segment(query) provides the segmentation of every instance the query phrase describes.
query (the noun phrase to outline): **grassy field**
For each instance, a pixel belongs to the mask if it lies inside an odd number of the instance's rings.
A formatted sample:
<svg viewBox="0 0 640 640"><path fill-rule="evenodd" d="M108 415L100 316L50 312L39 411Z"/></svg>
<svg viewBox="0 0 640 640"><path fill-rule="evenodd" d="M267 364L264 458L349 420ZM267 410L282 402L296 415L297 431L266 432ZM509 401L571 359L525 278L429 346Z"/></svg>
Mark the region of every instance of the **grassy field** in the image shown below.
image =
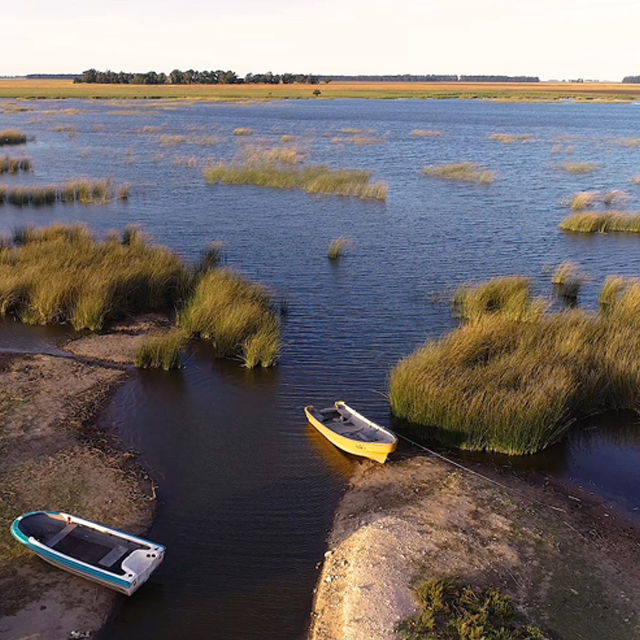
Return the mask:
<svg viewBox="0 0 640 640"><path fill-rule="evenodd" d="M332 82L328 84L312 85L295 84L285 85L117 85L75 84L68 80L36 80L17 78L0 78L0 98L21 98L25 99L46 98L52 99L75 98L147 98L225 100L316 99L313 93L316 89L321 92L317 99L346 98L375 98L379 99L402 98L479 98L505 100L554 100L571 98L589 100L640 100L640 84L604 83L556 83L552 82L532 83L406 83Z"/></svg>

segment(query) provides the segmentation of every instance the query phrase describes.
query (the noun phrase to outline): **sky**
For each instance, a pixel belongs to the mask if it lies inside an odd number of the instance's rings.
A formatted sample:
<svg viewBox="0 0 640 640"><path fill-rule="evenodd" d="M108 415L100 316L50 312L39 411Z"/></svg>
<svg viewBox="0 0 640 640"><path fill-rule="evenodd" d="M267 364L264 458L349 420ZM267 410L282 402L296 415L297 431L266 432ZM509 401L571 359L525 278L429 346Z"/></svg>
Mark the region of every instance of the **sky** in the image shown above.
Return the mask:
<svg viewBox="0 0 640 640"><path fill-rule="evenodd" d="M539 76L543 80L576 78L619 81L626 75L640 75L639 0L389 0L75 0L0 0L3 54L0 60L0 76L34 73L78 73L86 69L143 72L151 70L169 72L173 69L230 69L239 73L282 72L346 75L365 74L490 74Z"/></svg>

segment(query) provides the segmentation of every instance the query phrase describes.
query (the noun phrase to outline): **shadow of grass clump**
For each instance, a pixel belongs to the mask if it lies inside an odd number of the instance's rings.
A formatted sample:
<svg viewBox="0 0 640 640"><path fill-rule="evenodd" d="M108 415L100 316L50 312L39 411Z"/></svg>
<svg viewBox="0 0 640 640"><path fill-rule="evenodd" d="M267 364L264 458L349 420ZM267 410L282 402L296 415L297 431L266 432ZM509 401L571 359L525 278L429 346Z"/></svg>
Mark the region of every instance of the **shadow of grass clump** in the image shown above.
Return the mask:
<svg viewBox="0 0 640 640"><path fill-rule="evenodd" d="M636 408L640 395L640 281L624 281L603 286L600 313L591 313L578 309L552 313L542 311L531 297L522 295L523 285L503 287L508 290L491 305L472 305L479 312L465 315L467 322L439 340L429 340L412 355L400 361L391 372L390 398L393 414L414 424L416 429L437 427L443 433L455 436L463 448L517 454L532 453L560 440L578 415L612 409ZM484 284L466 294L468 298L483 298ZM500 289L499 283L490 280L489 286Z"/></svg>

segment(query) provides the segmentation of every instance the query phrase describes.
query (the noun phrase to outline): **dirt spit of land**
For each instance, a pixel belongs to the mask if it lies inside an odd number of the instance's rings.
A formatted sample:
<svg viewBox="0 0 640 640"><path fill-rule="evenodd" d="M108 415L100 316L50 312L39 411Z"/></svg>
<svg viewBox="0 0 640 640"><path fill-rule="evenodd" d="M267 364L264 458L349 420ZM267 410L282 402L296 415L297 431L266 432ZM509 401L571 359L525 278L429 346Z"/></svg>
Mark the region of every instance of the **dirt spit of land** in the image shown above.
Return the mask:
<svg viewBox="0 0 640 640"><path fill-rule="evenodd" d="M316 593L309 640L392 640L397 622L417 612L411 588L421 579L451 575L476 586L497 586L512 597L515 605L551 638L569 640L631 640L640 638L640 530L600 503L591 502L589 497L578 494L567 496L513 477L497 478L502 487L432 458L420 457L381 466L367 461L359 464L336 514Z"/></svg>
<svg viewBox="0 0 640 640"><path fill-rule="evenodd" d="M82 359L44 355L0 354L0 640L64 640L74 630L95 632L104 624L118 596L109 590L56 569L37 558L11 538L9 528L12 520L21 513L41 509L61 510L140 535L149 528L153 514L152 485L136 464L133 455L123 450L115 435L96 428L94 418L114 391L130 376L128 368L105 365L101 361L130 362L140 335L159 324L144 318L142 323L124 325L111 335L85 337L69 345Z"/></svg>

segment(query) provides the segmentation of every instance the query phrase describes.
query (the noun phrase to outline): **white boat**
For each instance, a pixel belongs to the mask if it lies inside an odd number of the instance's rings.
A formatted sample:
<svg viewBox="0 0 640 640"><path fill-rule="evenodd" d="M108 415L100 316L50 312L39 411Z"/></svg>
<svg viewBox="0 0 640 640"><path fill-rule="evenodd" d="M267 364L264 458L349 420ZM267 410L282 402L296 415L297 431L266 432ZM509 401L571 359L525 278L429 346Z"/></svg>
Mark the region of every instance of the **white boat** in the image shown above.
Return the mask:
<svg viewBox="0 0 640 640"><path fill-rule="evenodd" d="M165 547L111 528L61 512L45 511L36 511L19 516L12 524L11 533L20 542L46 561L60 568L125 594L132 595L161 563L164 557Z"/></svg>

